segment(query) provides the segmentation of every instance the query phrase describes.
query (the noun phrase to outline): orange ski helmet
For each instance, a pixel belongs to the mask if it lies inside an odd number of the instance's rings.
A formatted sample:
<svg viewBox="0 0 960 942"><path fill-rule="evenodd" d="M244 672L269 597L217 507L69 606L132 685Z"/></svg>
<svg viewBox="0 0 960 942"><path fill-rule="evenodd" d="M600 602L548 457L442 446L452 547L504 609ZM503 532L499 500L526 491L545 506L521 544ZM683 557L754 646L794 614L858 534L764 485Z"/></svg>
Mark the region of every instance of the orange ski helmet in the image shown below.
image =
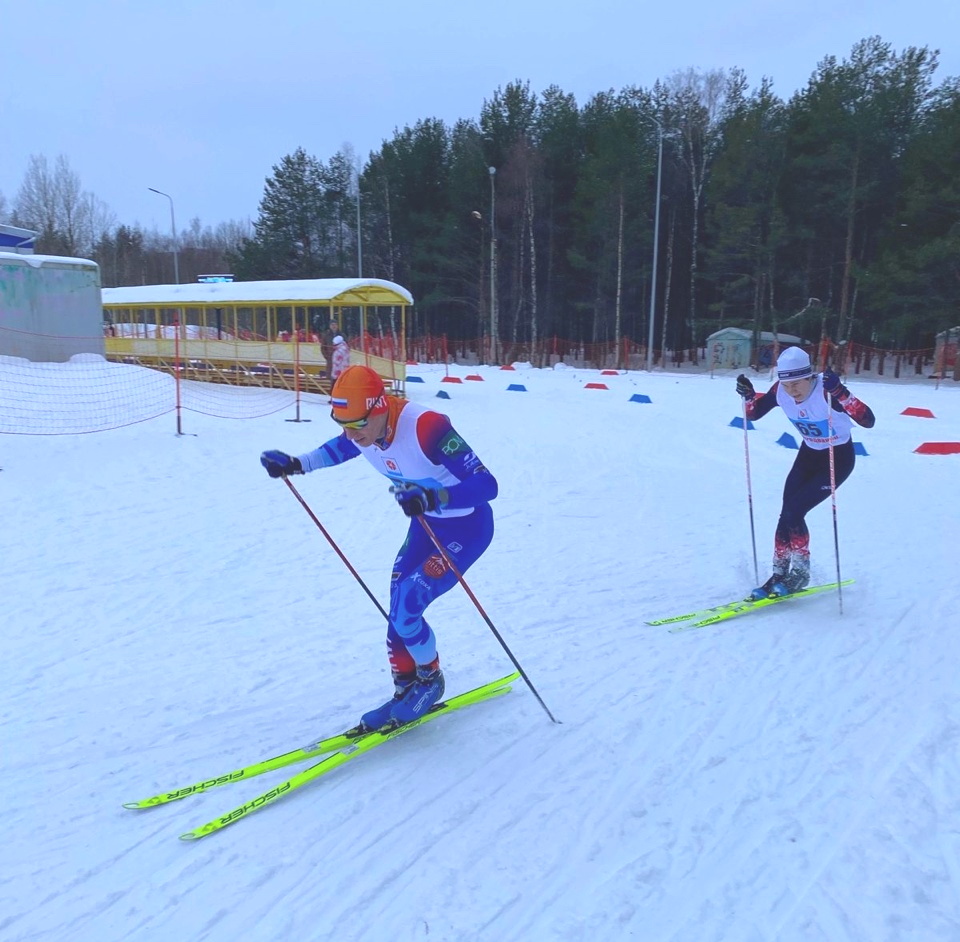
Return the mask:
<svg viewBox="0 0 960 942"><path fill-rule="evenodd" d="M364 365L352 365L343 371L333 385L331 396L332 414L338 422L353 422L365 419L372 415L378 415L387 412L384 383L376 371Z"/></svg>

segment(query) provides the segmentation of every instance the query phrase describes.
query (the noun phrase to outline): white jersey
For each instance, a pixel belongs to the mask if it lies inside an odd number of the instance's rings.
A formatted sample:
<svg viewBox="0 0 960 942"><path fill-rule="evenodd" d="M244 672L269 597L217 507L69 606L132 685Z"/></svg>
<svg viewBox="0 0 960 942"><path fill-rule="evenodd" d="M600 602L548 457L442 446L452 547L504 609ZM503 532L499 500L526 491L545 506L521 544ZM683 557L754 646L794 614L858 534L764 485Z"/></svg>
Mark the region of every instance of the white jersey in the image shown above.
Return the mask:
<svg viewBox="0 0 960 942"><path fill-rule="evenodd" d="M434 462L424 451L417 434L417 422L423 413L436 411L408 402L400 410L393 439L387 447L382 448L375 444L363 447L357 445L358 449L378 472L397 482L414 482L432 488L449 487L461 482L446 466ZM426 511L426 516L442 516L447 518L472 514L474 508L446 508L441 512Z"/></svg>
<svg viewBox="0 0 960 942"><path fill-rule="evenodd" d="M845 412L833 410L831 405L824 396L821 375L816 375L809 395L803 402L797 403L784 389L781 382L778 386L776 396L778 404L798 431L808 447L817 450L827 449L831 444L835 446L848 442L851 437L852 420Z"/></svg>

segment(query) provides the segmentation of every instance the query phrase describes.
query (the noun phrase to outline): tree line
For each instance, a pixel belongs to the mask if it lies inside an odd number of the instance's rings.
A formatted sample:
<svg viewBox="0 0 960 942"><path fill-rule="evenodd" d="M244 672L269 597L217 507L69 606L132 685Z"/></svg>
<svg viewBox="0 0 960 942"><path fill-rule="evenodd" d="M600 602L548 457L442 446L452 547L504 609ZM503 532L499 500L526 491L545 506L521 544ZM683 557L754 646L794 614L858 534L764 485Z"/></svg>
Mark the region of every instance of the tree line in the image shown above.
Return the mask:
<svg viewBox="0 0 960 942"><path fill-rule="evenodd" d="M241 280L357 276L384 278L402 284L415 295L414 332L517 343L553 336L588 343L655 337L655 347L697 348L714 329L733 326L902 349L932 347L934 334L960 322L960 80L935 81L938 53L925 47L897 51L877 36L859 41L844 60L826 56L803 87L785 102L766 79L752 90L741 70L682 70L648 88L631 87L594 94L583 106L555 85L536 95L525 81L510 82L484 102L478 120L423 119L399 130L361 165L348 146L324 162L298 148L271 169L252 229L237 223L193 231L191 247L212 253L200 269L227 268ZM140 283L146 272L126 263L145 252L170 270L162 238L122 226L100 231L90 250L111 283ZM66 223L25 214L18 195L14 219L43 222L44 238L67 238ZM189 281L197 274L181 251L181 269Z"/></svg>

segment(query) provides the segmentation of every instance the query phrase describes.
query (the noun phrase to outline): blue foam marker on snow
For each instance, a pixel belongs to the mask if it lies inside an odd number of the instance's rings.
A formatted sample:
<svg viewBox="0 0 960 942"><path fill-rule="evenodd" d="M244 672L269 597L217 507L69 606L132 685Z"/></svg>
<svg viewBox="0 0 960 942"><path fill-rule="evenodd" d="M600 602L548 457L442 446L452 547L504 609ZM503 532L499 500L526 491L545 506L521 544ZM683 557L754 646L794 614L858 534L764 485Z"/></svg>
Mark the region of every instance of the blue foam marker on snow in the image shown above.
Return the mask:
<svg viewBox="0 0 960 942"><path fill-rule="evenodd" d="M785 432L781 436L776 443L790 449L798 449L799 446L793 436Z"/></svg>
<svg viewBox="0 0 960 942"><path fill-rule="evenodd" d="M651 403L652 401L649 396L642 394L633 394L629 401L634 402L647 403Z"/></svg>
<svg viewBox="0 0 960 942"><path fill-rule="evenodd" d="M856 455L868 456L869 453L866 450L863 444L859 442L854 442L854 451Z"/></svg>
<svg viewBox="0 0 960 942"><path fill-rule="evenodd" d="M447 399L451 398L449 394L444 390L439 390L436 395L437 398Z"/></svg>
<svg viewBox="0 0 960 942"><path fill-rule="evenodd" d="M744 428L742 416L736 416L729 424L730 427L739 428ZM747 430L753 430L755 425L749 420L747 422Z"/></svg>
<svg viewBox="0 0 960 942"><path fill-rule="evenodd" d="M406 375L406 382L414 382L423 383L424 381L422 377L413 375Z"/></svg>
<svg viewBox="0 0 960 942"><path fill-rule="evenodd" d="M511 384L507 387L507 391L527 391L525 386L521 384Z"/></svg>

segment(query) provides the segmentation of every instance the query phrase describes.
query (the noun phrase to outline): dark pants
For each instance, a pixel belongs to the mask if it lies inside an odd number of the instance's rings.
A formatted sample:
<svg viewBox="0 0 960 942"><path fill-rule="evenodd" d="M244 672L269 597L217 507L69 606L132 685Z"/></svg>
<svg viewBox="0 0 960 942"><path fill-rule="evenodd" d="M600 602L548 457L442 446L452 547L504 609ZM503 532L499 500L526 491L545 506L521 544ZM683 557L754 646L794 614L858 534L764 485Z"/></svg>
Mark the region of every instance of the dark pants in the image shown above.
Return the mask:
<svg viewBox="0 0 960 942"><path fill-rule="evenodd" d="M782 508L776 531L775 544L775 558L783 558L792 553L808 553L809 532L804 519L807 513L830 496L831 490L829 449L815 450L803 443L784 484ZM834 468L836 487L840 486L852 473L855 463L855 454L852 440L834 447Z"/></svg>

